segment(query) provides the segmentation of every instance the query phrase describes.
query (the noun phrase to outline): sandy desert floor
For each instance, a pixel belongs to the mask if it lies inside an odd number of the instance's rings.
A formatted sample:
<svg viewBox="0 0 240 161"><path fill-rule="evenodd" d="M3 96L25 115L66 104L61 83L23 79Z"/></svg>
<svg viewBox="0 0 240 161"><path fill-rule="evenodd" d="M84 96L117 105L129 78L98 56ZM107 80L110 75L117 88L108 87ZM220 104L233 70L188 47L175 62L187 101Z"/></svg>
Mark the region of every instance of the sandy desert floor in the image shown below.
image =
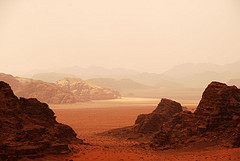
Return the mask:
<svg viewBox="0 0 240 161"><path fill-rule="evenodd" d="M156 107L160 100L154 99L124 98L123 99L104 101L95 101L91 102L67 105L52 105L50 106L54 111L59 122L70 125L78 135L79 138L84 139L86 143L90 143L90 145L80 145L73 147L78 150L78 152L65 156L66 155L58 156L50 156L37 160L51 161L55 160L64 161L133 161L176 161L174 160L183 161L210 161L214 160L225 161L229 160L240 161L240 148L236 149L185 149L177 150L155 151L150 149L135 147L134 145L138 143L133 141L119 140L117 138L98 136L94 134L102 132L112 129L132 125L139 114L152 112ZM179 102L193 110L199 101L180 101Z"/></svg>

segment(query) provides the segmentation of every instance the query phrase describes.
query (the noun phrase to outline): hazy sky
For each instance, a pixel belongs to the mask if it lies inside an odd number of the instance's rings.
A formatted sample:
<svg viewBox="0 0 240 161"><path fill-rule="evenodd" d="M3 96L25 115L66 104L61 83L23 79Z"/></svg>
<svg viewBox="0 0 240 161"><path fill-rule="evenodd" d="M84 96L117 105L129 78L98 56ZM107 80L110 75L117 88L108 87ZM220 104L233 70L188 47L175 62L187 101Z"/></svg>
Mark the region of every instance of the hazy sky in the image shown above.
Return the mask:
<svg viewBox="0 0 240 161"><path fill-rule="evenodd" d="M207 62L219 64L231 63L240 59L240 0L0 0L0 72L13 73L22 73L36 69L50 69L65 66L71 66L76 65L85 67L93 65L107 67L121 67L152 72L161 72L175 65L188 62L198 63L203 62Z"/></svg>

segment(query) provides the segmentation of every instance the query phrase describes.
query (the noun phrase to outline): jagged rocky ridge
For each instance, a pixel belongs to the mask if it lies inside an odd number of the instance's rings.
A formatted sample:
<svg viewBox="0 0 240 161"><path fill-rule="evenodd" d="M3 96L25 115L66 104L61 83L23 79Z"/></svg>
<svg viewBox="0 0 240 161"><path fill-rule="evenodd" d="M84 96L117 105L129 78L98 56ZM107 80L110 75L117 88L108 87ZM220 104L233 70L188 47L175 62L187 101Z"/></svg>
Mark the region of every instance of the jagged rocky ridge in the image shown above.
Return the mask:
<svg viewBox="0 0 240 161"><path fill-rule="evenodd" d="M43 102L54 104L62 104L82 102L86 101L95 100L100 100L120 98L121 96L119 92L108 88L104 88L87 82L79 78L66 78L55 83L44 82L39 80L35 80L26 78L14 77L11 75L0 73L0 80L6 82L11 86L15 93L19 97L32 98L36 98Z"/></svg>
<svg viewBox="0 0 240 161"><path fill-rule="evenodd" d="M157 108L150 114L139 115L134 125L129 127L122 128L109 131L103 134L118 136L137 139L144 137L148 138L147 143L151 145L152 147L162 149L176 148L196 145L199 146L212 146L235 147L240 147L240 89L234 86L228 86L225 84L217 82L211 82L203 93L202 98L195 112L193 113L189 111L183 111L179 103L163 98Z"/></svg>
<svg viewBox="0 0 240 161"><path fill-rule="evenodd" d="M77 138L76 139L76 134L71 127L57 122L53 111L49 108L47 104L39 102L37 99L29 98L31 99L20 98L16 97L11 89L9 85L4 82L0 81L0 160L14 159L18 159L25 156L33 158L41 156L45 154L65 154L71 152L67 144L74 143L83 143L83 141Z"/></svg>

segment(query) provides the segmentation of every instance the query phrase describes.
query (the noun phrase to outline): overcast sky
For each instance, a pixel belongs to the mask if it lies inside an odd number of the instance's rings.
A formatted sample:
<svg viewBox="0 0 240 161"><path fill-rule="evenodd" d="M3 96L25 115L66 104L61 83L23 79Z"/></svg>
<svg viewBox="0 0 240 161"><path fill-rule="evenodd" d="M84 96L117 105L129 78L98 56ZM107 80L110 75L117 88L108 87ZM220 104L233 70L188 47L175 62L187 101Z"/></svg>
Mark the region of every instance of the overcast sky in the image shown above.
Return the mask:
<svg viewBox="0 0 240 161"><path fill-rule="evenodd" d="M159 73L166 70L175 65L190 62L195 63L208 62L218 64L225 64L240 60L240 0L0 0L0 72L10 73L14 74L26 72L37 69L51 69L66 66L72 66L76 65L84 67L95 65L109 68L116 67L123 67L142 71L155 72Z"/></svg>

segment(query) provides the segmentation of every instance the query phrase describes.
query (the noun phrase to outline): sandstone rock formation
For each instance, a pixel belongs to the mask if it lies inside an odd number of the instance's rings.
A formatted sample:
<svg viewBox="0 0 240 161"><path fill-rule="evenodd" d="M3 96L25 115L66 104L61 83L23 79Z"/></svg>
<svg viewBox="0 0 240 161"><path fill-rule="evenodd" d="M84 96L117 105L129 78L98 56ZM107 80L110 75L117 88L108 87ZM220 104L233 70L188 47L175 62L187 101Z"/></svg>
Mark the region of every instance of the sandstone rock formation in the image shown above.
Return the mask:
<svg viewBox="0 0 240 161"><path fill-rule="evenodd" d="M4 82L0 81L0 160L7 160L9 159L16 160L22 157L28 157L33 158L38 157L45 154L65 154L70 152L68 145L70 143L82 143L82 140L76 138L76 134L71 127L57 122L55 118L54 113L48 106L47 104L39 102L37 99L29 98L31 99L20 98L16 97L11 89L9 85Z"/></svg>
<svg viewBox="0 0 240 161"><path fill-rule="evenodd" d="M111 130L100 134L101 135L108 135L116 137L131 139L147 142L151 140L155 133L156 133L160 130L164 123L168 121L170 119L176 114L182 111L183 111L182 106L178 103L174 101L167 99L163 98L160 102L157 107L152 113L148 114L140 114L137 118L134 125L132 126L116 129Z"/></svg>
<svg viewBox="0 0 240 161"><path fill-rule="evenodd" d="M74 96L78 97L78 99L83 100L104 100L108 99L119 98L120 96L119 92L116 91L108 88L104 88L82 80L83 79L77 78L67 78L57 81L57 85L63 89L69 91L74 94Z"/></svg>
<svg viewBox="0 0 240 161"><path fill-rule="evenodd" d="M138 116L136 121L135 122L134 129L136 132L143 133L152 133L160 130L160 128L163 124L165 122L169 120L173 115L182 111L182 108L180 104L174 101L167 99L162 99L160 103L159 103L157 107L152 113L148 114L142 114Z"/></svg>
<svg viewBox="0 0 240 161"><path fill-rule="evenodd" d="M228 86L225 84L217 82L212 82L208 86L204 92L201 100L195 112L194 113L188 112L181 112L177 114L170 120L163 125L152 141L152 145L156 147L173 148L194 144L210 144L223 146L230 147L240 147L240 89L234 86Z"/></svg>
<svg viewBox="0 0 240 161"><path fill-rule="evenodd" d="M64 79L56 83L49 83L37 80L22 78L18 77L14 77L11 75L0 73L0 80L4 81L10 84L10 85L13 89L15 93L18 97L32 98L36 98L41 101L44 102L54 104L60 104L73 103L85 101L104 99L112 99L119 98L120 96L119 92L116 91L111 89L101 87L91 84L87 83L84 81L80 79ZM70 81L70 80L74 80L75 81Z"/></svg>
<svg viewBox="0 0 240 161"><path fill-rule="evenodd" d="M134 125L132 126L108 131L102 134L115 136L129 139L134 139L140 141L142 141L155 148L164 149L193 146L202 147L212 146L231 147L240 147L240 89L234 86L228 86L225 84L217 82L211 82L203 93L202 98L195 112L193 113L189 111L183 110L182 106L178 103L167 99L162 99L157 108L152 113L139 115Z"/></svg>

